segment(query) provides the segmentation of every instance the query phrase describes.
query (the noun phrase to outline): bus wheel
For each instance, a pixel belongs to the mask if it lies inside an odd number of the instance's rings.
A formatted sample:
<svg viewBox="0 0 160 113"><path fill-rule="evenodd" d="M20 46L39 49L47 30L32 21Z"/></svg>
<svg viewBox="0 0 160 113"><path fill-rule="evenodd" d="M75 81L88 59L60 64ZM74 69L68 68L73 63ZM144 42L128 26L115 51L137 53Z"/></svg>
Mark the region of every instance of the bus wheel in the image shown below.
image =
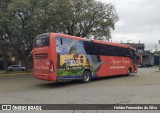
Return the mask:
<svg viewBox="0 0 160 113"><path fill-rule="evenodd" d="M91 78L91 73L88 71L84 71L82 75L82 81L83 83L87 83L90 82Z"/></svg>
<svg viewBox="0 0 160 113"><path fill-rule="evenodd" d="M132 72L132 69L130 68L129 67L127 75L130 76Z"/></svg>

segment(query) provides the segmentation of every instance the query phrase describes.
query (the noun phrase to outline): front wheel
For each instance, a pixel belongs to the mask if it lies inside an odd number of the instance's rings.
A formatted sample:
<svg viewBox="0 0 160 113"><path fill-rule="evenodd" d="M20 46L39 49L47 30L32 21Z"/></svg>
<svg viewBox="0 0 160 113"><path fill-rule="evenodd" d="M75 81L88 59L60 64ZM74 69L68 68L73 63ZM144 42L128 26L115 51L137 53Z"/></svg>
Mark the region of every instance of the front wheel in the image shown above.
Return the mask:
<svg viewBox="0 0 160 113"><path fill-rule="evenodd" d="M130 68L129 67L127 75L130 76L132 72L132 69Z"/></svg>
<svg viewBox="0 0 160 113"><path fill-rule="evenodd" d="M82 75L82 81L83 83L87 83L90 82L91 78L91 73L88 71L84 71Z"/></svg>

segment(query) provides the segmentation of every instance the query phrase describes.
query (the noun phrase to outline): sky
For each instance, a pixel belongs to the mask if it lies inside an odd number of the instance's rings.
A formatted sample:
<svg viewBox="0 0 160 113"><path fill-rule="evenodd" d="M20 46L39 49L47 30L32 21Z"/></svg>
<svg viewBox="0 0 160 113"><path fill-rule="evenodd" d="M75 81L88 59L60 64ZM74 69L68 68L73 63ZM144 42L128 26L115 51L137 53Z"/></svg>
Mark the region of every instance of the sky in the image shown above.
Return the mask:
<svg viewBox="0 0 160 113"><path fill-rule="evenodd" d="M99 1L107 3L110 3L114 5L119 17L119 21L115 24L115 29L116 30L112 31L112 41L115 42L121 42L121 41L125 43L129 41L131 43L144 43L145 45L145 49L147 50L151 50L152 52L155 50L155 46L157 46L157 49L160 49L160 43L159 45L160 35L160 0L99 0Z"/></svg>

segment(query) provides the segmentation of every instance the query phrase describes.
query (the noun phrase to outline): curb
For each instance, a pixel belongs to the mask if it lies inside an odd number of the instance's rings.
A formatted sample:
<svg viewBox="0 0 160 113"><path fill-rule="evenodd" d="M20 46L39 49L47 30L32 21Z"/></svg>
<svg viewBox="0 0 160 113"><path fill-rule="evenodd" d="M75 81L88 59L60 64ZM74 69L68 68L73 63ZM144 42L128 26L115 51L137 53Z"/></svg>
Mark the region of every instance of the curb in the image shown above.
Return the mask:
<svg viewBox="0 0 160 113"><path fill-rule="evenodd" d="M160 72L160 71L154 71L156 72Z"/></svg>
<svg viewBox="0 0 160 113"><path fill-rule="evenodd" d="M24 73L26 72L22 73L21 72L19 73L0 73L0 76L11 76L22 75L33 74L33 72L28 72Z"/></svg>

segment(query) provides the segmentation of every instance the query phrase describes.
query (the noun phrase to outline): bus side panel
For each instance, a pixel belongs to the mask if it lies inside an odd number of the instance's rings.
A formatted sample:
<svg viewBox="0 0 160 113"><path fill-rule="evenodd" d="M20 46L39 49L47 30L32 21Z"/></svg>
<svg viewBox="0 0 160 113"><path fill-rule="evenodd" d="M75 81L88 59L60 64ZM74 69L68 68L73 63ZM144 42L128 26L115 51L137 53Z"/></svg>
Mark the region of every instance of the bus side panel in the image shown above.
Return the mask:
<svg viewBox="0 0 160 113"><path fill-rule="evenodd" d="M132 66L133 63L131 59L127 57L109 57L110 65L109 69L110 71L110 75L116 75L127 74L128 73L128 69L131 68L133 68L133 64Z"/></svg>
<svg viewBox="0 0 160 113"><path fill-rule="evenodd" d="M109 56L100 56L100 60L101 64L100 68L97 70L95 70L95 74L99 77L112 76L116 75L127 74L128 72L128 68L131 67L133 71L132 61L131 59L127 57L123 57ZM95 64L94 62L94 65L92 65L93 68ZM92 62L91 60L90 62Z"/></svg>
<svg viewBox="0 0 160 113"><path fill-rule="evenodd" d="M86 52L90 63L94 70L96 76L97 75L99 77L111 76L116 75L127 74L129 68L132 68L132 72L134 72L134 68L133 67L134 63L129 50L128 48L125 48L113 46L101 44L90 42L84 41L84 45L85 49Z"/></svg>
<svg viewBox="0 0 160 113"><path fill-rule="evenodd" d="M85 69L89 69L92 73L94 78L95 77L101 77L118 75L123 74L127 74L129 66L130 67L133 69L132 63L133 65L132 59L128 57L114 56L110 56L106 54L102 51L98 51L99 49L102 50L101 48L93 48L98 46L93 45L93 43L87 42L85 41L72 39L61 36L57 36L54 38L56 41L56 47L52 47L52 48L56 48L56 50L53 50L57 52L57 58L55 55L56 55L55 53L53 59L54 58L57 59L56 71L57 75L56 74L57 80L72 79L82 79L82 75ZM107 48L106 46L105 49Z"/></svg>
<svg viewBox="0 0 160 113"><path fill-rule="evenodd" d="M56 36L56 42L57 60L57 80L65 80L82 79L82 75L85 69L90 69L91 71L93 70L90 64L89 63L88 57L86 53L84 48L83 41L81 40L77 40L68 38L61 36Z"/></svg>

